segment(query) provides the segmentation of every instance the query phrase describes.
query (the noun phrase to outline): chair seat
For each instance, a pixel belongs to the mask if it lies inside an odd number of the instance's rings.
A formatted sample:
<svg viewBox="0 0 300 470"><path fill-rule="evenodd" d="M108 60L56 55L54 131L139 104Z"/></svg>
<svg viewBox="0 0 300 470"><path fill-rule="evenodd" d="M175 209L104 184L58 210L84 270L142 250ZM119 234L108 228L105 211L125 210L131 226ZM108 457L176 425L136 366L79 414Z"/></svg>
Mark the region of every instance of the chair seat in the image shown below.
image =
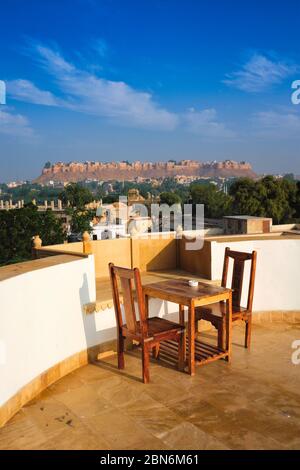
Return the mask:
<svg viewBox="0 0 300 470"><path fill-rule="evenodd" d="M209 321L211 320L221 320L226 314L226 302L217 302L219 303L214 303L208 306L202 307L197 307L195 310L195 316L196 320L204 319ZM232 317L233 320L242 318L247 317L249 313L246 308L241 307L237 308L238 307L233 306Z"/></svg>
<svg viewBox="0 0 300 470"><path fill-rule="evenodd" d="M147 320L148 328L148 336L150 337L157 338L160 336L165 335L163 334L168 333L175 332L173 333L184 331L185 328L179 324L159 317L152 317ZM137 324L139 330L140 327L140 322L138 320ZM123 328L128 331L126 324L125 326L124 324Z"/></svg>

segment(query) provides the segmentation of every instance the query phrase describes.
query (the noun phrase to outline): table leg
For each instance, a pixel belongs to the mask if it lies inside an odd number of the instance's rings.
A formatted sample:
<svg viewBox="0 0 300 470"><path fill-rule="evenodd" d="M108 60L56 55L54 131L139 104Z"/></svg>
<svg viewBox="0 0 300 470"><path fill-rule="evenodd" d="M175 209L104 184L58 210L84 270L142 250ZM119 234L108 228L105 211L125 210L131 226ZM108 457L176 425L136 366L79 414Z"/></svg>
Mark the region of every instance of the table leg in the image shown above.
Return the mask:
<svg viewBox="0 0 300 470"><path fill-rule="evenodd" d="M188 371L191 376L195 375L195 312L194 303L192 302L189 307L188 316L188 337L189 341L188 348Z"/></svg>
<svg viewBox="0 0 300 470"><path fill-rule="evenodd" d="M145 313L145 318L148 319L149 315L149 296L146 294L144 297Z"/></svg>
<svg viewBox="0 0 300 470"><path fill-rule="evenodd" d="M227 308L226 309L226 351L228 352L228 356L226 357L226 361L230 363L231 361L232 341L232 292L230 292L229 297L226 303Z"/></svg>
<svg viewBox="0 0 300 470"><path fill-rule="evenodd" d="M184 328L185 326L185 322L184 307L183 305L179 305L179 322ZM184 332L182 336L182 340L183 350L183 358L184 366L186 363L186 333Z"/></svg>

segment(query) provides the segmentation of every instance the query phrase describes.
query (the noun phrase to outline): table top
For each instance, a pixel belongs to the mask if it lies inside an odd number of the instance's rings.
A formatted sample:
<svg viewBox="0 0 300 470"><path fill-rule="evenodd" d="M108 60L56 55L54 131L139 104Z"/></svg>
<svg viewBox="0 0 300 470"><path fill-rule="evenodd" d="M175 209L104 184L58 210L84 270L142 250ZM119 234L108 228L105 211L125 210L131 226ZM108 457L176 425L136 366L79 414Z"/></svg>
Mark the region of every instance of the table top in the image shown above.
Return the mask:
<svg viewBox="0 0 300 470"><path fill-rule="evenodd" d="M190 305L192 302L196 305L202 305L228 299L231 291L231 289L214 286L201 282L200 281L197 287L190 287L187 279L171 279L165 281L149 284L143 287L144 294L150 297L160 298L161 299L166 300L183 305Z"/></svg>

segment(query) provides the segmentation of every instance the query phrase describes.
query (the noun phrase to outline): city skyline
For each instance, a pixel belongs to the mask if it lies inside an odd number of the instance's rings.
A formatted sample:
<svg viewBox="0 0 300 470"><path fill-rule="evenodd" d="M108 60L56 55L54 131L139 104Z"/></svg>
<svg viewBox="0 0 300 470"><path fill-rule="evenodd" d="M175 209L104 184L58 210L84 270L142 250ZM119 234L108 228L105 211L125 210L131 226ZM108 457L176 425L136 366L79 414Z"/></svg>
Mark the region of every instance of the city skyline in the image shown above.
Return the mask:
<svg viewBox="0 0 300 470"><path fill-rule="evenodd" d="M299 145L300 133L300 107L292 103L292 83L300 79L300 48L298 38L299 20L296 15L297 3L292 0L269 8L268 2L248 1L240 5L233 1L215 3L188 1L155 1L140 3L135 1L105 0L99 2L78 0L57 3L30 1L25 10L19 0L14 0L0 8L6 20L0 30L0 79L6 83L6 104L0 105L0 140L1 180L34 179L46 161L120 161L124 160L159 161L190 159L203 161L232 159L249 161L258 173L300 173Z"/></svg>

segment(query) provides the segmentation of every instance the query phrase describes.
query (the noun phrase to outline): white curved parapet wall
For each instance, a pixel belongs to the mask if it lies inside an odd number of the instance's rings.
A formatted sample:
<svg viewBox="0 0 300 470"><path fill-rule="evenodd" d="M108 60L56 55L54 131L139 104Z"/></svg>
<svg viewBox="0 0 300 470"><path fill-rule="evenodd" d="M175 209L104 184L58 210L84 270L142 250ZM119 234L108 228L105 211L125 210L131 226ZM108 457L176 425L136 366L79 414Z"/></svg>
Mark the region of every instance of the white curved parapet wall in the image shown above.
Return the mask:
<svg viewBox="0 0 300 470"><path fill-rule="evenodd" d="M222 276L222 272L225 248L228 246L233 250L250 252L256 249L257 253L257 263L254 298L253 311L300 311L300 239L285 239L283 236L282 239L274 240L260 239L256 239L244 241L215 241L211 242L211 276L212 280L219 280ZM249 277L249 271L245 271L245 286Z"/></svg>
<svg viewBox="0 0 300 470"><path fill-rule="evenodd" d="M45 372L75 354L86 350L88 346L88 339L82 306L86 303L95 300L95 281L94 260L93 256L77 257L68 255L51 257L40 260L28 262L32 270L23 272L21 268L28 264L17 265L1 268L0 285L0 426L6 420L5 416L1 416L1 407L17 394L28 384ZM16 275L5 278L6 269L16 270ZM18 408L19 396L16 403L12 403L10 408ZM7 410L8 415L13 414L13 410ZM36 384L37 392L42 387Z"/></svg>

